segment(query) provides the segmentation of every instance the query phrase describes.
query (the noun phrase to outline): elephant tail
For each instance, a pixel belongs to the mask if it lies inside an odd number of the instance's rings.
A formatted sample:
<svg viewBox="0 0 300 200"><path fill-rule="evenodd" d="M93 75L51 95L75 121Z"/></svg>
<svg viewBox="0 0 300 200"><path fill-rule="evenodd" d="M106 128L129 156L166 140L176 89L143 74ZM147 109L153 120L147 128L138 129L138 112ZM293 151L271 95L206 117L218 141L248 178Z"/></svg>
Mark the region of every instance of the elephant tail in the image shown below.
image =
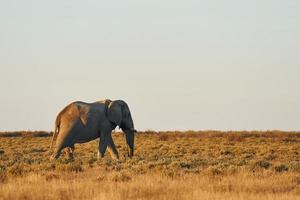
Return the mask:
<svg viewBox="0 0 300 200"><path fill-rule="evenodd" d="M60 124L60 120L57 118L55 122L55 126L53 135L50 148L53 148L53 145L56 140L57 136L59 132Z"/></svg>

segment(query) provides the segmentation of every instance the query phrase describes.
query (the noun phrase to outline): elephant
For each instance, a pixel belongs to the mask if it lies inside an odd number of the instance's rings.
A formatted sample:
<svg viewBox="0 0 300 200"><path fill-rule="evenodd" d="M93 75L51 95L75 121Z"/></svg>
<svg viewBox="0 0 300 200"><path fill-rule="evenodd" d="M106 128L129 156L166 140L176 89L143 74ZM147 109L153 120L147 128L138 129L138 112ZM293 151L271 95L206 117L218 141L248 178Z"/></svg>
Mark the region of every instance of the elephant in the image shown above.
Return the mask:
<svg viewBox="0 0 300 200"><path fill-rule="evenodd" d="M55 142L54 151L50 158L50 160L58 159L63 149L66 148L66 152L70 158L74 158L74 145L77 143L85 143L100 137L98 151L99 158L103 158L107 147L113 159L119 159L119 155L112 138L111 132L118 126L125 134L128 152L128 156L131 158L134 153L134 134L136 131L134 128L134 124L132 119L130 110L126 102L122 100L116 100L114 101L108 99L90 103L78 101L73 102L66 106L57 116L55 122L55 127L51 144L52 149Z"/></svg>

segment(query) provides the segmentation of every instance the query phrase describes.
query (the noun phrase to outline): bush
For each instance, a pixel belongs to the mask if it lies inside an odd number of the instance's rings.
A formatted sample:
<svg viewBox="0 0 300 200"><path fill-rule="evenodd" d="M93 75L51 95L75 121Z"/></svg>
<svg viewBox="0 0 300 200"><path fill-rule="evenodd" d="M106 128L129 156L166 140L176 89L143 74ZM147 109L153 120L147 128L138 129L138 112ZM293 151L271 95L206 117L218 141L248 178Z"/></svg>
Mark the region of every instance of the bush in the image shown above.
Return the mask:
<svg viewBox="0 0 300 200"><path fill-rule="evenodd" d="M270 163L264 160L259 160L261 161L257 161L255 164L255 167L259 167L262 168L267 169L272 165Z"/></svg>
<svg viewBox="0 0 300 200"><path fill-rule="evenodd" d="M281 172L288 171L288 166L287 166L283 164L279 165L274 167L274 168L276 172Z"/></svg>
<svg viewBox="0 0 300 200"><path fill-rule="evenodd" d="M190 169L192 167L190 163L186 161L181 162L179 164L180 168L185 168Z"/></svg>

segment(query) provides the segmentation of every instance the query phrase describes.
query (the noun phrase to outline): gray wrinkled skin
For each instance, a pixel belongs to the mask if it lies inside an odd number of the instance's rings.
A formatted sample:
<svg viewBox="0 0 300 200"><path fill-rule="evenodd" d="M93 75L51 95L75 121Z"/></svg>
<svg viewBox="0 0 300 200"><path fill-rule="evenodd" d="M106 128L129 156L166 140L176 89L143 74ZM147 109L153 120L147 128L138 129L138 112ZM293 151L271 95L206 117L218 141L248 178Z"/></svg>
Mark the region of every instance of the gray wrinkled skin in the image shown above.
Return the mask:
<svg viewBox="0 0 300 200"><path fill-rule="evenodd" d="M74 102L65 107L58 115L55 122L55 128L52 140L51 147L55 144L54 152L50 158L52 160L59 158L62 150L66 147L66 151L70 158L73 158L74 146L77 143L84 143L95 139L100 138L99 147L99 156L103 157L107 147L113 159L119 159L119 155L112 138L111 132L118 126L122 129L125 134L129 157L133 157L134 147L134 133L135 131L133 122L128 105L124 101L120 100L112 101L108 99L105 100L99 101L92 103L79 102L79 101Z"/></svg>

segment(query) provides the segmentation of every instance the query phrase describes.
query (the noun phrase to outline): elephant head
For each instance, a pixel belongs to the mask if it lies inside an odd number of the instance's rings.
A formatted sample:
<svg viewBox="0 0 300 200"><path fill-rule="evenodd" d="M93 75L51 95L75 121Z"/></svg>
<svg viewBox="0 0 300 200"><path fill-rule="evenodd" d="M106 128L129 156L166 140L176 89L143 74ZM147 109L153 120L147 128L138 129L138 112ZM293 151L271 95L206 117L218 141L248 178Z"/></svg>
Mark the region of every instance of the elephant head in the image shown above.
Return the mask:
<svg viewBox="0 0 300 200"><path fill-rule="evenodd" d="M121 128L125 134L126 138L126 141L128 149L128 153L131 158L133 156L134 148L134 132L136 132L131 115L128 105L123 101L121 100L115 100L117 101L112 101L108 106L107 112L107 116L110 121Z"/></svg>

